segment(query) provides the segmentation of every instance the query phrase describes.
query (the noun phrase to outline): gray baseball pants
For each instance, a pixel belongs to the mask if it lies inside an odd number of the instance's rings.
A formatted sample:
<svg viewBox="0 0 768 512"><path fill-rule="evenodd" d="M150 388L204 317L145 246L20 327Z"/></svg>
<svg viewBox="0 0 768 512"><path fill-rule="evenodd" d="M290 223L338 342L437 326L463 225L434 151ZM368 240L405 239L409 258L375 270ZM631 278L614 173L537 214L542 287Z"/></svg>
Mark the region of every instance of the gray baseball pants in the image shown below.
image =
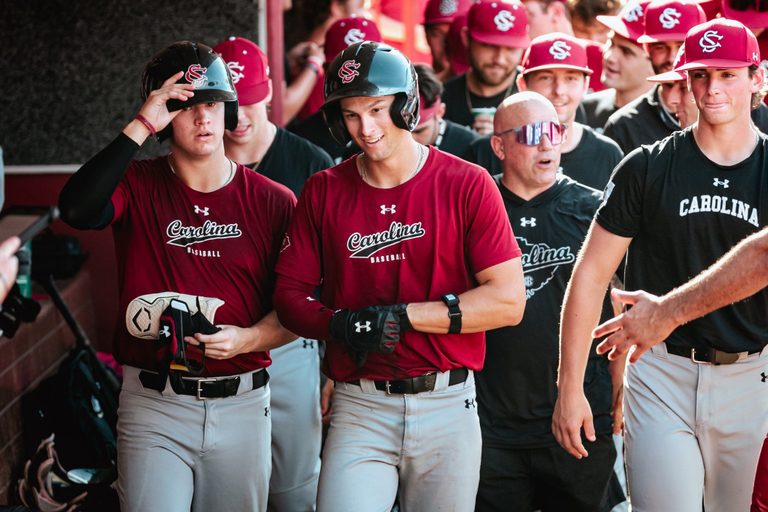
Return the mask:
<svg viewBox="0 0 768 512"><path fill-rule="evenodd" d="M241 375L240 394L226 398L199 400L195 396L177 395L168 384L162 393L143 387L138 377L140 370L126 365L118 413L118 491L122 512L144 512L148 511L181 512L238 511L245 512L266 510L271 461L270 445L271 421L269 406L269 384L253 391L251 373Z"/></svg>
<svg viewBox="0 0 768 512"><path fill-rule="evenodd" d="M707 512L723 512L748 511L759 454L768 429L768 383L764 372L768 371L768 348L728 365L696 364L689 358L668 354L665 343L655 346L627 369L625 387L626 460L630 498L633 512L702 512L702 502Z"/></svg>
<svg viewBox="0 0 768 512"><path fill-rule="evenodd" d="M470 371L467 381L448 387L448 373L438 374L435 391L409 395L387 395L386 391L378 391L371 380L361 379L360 386L336 382L330 428L324 449L318 496L318 512L389 512L399 491L400 504L402 512L419 512L442 511L473 512L478 485L482 445L473 375Z"/></svg>

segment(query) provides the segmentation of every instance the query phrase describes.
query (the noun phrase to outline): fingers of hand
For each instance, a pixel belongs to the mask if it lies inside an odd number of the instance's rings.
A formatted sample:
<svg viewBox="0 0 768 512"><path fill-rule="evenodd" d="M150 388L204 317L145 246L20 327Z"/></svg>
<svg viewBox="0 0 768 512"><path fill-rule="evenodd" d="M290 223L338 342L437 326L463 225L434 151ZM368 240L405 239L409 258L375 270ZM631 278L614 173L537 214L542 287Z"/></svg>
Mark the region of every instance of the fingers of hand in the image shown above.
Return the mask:
<svg viewBox="0 0 768 512"><path fill-rule="evenodd" d="M611 319L596 327L592 332L592 338L599 338L620 330L622 327L622 321L624 314L618 316Z"/></svg>
<svg viewBox="0 0 768 512"><path fill-rule="evenodd" d="M11 257L20 247L21 242L20 238L16 236L12 236L7 239L0 244L0 254L6 257Z"/></svg>
<svg viewBox="0 0 768 512"><path fill-rule="evenodd" d="M638 361L639 359L647 349L646 347L643 347L639 345L636 345L634 350L629 359L629 363L632 364Z"/></svg>

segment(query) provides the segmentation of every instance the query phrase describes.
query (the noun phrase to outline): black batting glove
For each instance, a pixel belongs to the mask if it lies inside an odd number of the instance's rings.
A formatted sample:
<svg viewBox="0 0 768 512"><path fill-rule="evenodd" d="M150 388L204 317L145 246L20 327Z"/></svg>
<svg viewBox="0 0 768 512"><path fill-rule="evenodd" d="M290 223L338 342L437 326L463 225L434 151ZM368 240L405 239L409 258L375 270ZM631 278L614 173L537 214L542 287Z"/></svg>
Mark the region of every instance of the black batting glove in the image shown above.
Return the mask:
<svg viewBox="0 0 768 512"><path fill-rule="evenodd" d="M401 324L401 315L391 309L396 306L373 306L354 312L348 309L338 310L333 316L330 323L330 333L333 340L342 343L355 352L373 352L390 353L394 351L396 343L400 341ZM407 320L407 315L403 314L402 317Z"/></svg>
<svg viewBox="0 0 768 512"><path fill-rule="evenodd" d="M390 306L380 306L383 308L387 309L393 313L398 317L398 323L400 327L400 333L402 333L413 330L413 327L408 316L406 308L407 308L408 304L403 303Z"/></svg>

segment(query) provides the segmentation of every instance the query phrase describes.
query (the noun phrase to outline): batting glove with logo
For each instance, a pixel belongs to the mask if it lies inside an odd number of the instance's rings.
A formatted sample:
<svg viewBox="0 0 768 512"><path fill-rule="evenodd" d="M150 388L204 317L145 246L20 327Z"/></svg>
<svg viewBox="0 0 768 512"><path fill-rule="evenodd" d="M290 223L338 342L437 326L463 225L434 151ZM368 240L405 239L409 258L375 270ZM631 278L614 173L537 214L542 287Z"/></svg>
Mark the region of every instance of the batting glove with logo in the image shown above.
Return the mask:
<svg viewBox="0 0 768 512"><path fill-rule="evenodd" d="M330 323L330 333L333 340L342 343L355 352L373 352L390 353L394 351L395 345L400 339L399 333L412 328L405 312L405 304L391 306L373 306L353 312L349 309L338 310L333 316Z"/></svg>

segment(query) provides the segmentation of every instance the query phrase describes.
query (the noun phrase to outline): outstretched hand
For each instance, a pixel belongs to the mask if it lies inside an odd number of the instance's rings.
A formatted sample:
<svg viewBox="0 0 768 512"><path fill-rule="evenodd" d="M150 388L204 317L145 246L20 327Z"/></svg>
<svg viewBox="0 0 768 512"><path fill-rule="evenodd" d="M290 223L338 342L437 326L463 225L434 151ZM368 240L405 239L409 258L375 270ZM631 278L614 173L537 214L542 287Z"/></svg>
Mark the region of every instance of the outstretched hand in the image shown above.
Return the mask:
<svg viewBox="0 0 768 512"><path fill-rule="evenodd" d="M610 352L608 356L609 360L615 360L629 351L634 345L635 349L630 356L629 363L636 363L643 353L655 345L665 340L677 326L671 315L669 308L662 307L660 298L656 296L643 291L628 292L615 289L611 293L614 299L624 304L632 305L631 309L598 326L592 333L593 338L608 336L596 349L599 354Z"/></svg>

